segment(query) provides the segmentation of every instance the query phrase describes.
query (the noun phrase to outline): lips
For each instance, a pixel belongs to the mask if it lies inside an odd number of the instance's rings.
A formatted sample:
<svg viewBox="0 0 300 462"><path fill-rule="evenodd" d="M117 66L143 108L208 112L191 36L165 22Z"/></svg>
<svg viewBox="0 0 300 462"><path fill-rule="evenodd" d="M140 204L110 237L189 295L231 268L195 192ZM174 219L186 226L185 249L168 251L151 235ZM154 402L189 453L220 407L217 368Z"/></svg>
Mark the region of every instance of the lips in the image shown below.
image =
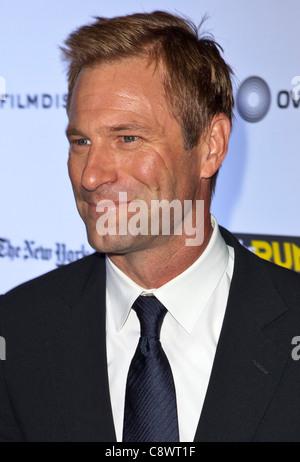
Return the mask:
<svg viewBox="0 0 300 462"><path fill-rule="evenodd" d="M102 211L105 208L107 208L121 206L123 205L124 206L129 204L129 202L123 202L108 200L102 200L97 203L96 208L100 210L98 211ZM92 204L93 206L95 205L93 204Z"/></svg>
<svg viewBox="0 0 300 462"><path fill-rule="evenodd" d="M102 199L96 202L84 199L84 202L88 204L89 206L94 207L100 206L103 207L108 207L113 205L116 206L129 203L128 201L124 202L121 202L118 200L115 201L111 199Z"/></svg>

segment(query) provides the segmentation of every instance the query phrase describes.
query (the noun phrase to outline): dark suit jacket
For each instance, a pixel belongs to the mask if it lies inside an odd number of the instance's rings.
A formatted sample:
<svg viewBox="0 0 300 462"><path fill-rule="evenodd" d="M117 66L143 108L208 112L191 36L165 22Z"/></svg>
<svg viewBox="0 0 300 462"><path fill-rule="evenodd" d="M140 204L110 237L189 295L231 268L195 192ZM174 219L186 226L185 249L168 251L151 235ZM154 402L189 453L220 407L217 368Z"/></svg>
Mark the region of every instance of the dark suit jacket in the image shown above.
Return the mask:
<svg viewBox="0 0 300 462"><path fill-rule="evenodd" d="M0 361L0 441L95 441L114 442L115 436L108 386L105 333L105 262L103 256L97 253L29 282L0 297L0 335L6 338L7 352L6 361ZM262 260L243 248L231 234L221 229L226 242L235 248L235 266L227 308L204 406L194 441L300 441L300 362L292 360L292 338L300 335L300 275Z"/></svg>

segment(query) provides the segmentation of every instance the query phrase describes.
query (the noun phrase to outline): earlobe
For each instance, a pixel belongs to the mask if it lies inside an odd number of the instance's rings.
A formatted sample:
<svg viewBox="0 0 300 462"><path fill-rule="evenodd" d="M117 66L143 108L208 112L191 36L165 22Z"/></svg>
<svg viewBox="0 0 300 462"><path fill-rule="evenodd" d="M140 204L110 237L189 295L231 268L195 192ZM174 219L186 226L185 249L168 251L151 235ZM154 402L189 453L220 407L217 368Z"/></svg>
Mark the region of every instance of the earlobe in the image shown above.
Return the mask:
<svg viewBox="0 0 300 462"><path fill-rule="evenodd" d="M205 140L206 138L206 144L208 147L208 154L204 157L202 165L202 178L211 178L216 172L220 167L225 158L227 152L230 133L231 128L231 124L228 118L225 114L217 114L212 120L209 128L206 133Z"/></svg>

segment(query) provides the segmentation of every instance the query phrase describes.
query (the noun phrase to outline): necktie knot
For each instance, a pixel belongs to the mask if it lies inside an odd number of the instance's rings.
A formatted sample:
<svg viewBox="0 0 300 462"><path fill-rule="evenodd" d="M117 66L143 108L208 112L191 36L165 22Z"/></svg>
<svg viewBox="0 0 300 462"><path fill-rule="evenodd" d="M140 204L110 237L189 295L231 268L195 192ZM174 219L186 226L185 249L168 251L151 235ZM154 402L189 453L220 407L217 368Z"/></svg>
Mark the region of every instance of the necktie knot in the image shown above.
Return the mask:
<svg viewBox="0 0 300 462"><path fill-rule="evenodd" d="M157 298L153 296L139 296L134 303L132 307L136 312L140 322L141 330L141 337L155 337L159 340L162 323L167 310Z"/></svg>

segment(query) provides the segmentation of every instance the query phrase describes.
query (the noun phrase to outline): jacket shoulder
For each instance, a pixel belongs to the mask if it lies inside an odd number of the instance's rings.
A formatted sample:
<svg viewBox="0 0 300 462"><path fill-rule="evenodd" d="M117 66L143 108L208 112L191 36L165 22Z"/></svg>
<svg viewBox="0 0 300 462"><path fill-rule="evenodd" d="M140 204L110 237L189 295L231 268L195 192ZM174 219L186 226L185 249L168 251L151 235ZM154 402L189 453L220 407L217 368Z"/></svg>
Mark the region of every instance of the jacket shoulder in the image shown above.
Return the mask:
<svg viewBox="0 0 300 462"><path fill-rule="evenodd" d="M12 289L8 292L0 297L0 307L11 305L17 306L21 301L22 305L36 303L41 299L45 300L48 298L59 295L66 299L75 298L77 294L83 289L94 270L98 271L105 268L105 255L96 252L88 256L64 266L60 267L22 284Z"/></svg>

